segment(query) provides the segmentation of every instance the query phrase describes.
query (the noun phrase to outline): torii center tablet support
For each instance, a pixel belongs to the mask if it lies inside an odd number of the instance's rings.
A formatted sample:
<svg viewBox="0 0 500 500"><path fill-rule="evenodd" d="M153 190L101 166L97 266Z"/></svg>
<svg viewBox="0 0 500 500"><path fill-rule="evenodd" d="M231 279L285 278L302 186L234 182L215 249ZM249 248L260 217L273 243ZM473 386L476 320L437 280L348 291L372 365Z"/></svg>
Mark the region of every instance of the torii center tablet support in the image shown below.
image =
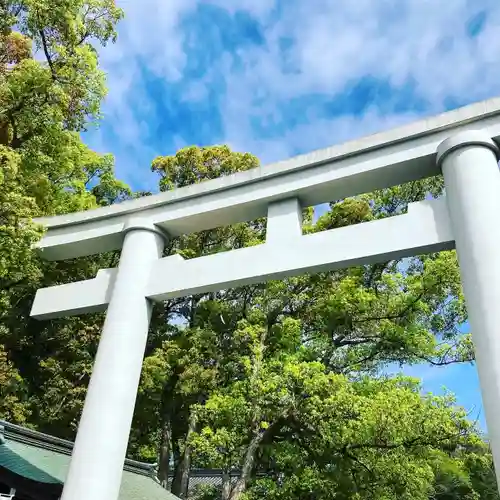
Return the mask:
<svg viewBox="0 0 500 500"><path fill-rule="evenodd" d="M66 500L117 500L148 330L152 302L303 274L390 260L449 249L457 249L475 348L488 431L498 478L500 469L500 252L500 173L498 167L500 128L500 99L492 99L390 131L274 164L168 192L90 211L38 220L49 229L39 245L42 257L54 261L122 249L118 268L101 270L94 279L37 290L31 315L43 319L108 309L62 498ZM447 196L410 204L406 214L309 235L301 235L301 208L433 176L443 172ZM186 260L178 255L161 258L165 238L268 216L266 242L262 245Z"/></svg>

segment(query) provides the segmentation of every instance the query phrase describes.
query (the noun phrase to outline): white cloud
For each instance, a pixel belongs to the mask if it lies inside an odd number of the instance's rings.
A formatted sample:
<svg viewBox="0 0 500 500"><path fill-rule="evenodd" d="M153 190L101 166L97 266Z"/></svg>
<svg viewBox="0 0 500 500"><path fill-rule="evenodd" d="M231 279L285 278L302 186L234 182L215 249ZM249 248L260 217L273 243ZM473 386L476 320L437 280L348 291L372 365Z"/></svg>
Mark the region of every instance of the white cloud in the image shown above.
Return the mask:
<svg viewBox="0 0 500 500"><path fill-rule="evenodd" d="M309 151L321 148L331 144L340 143L351 139L389 129L412 121L418 118L417 114L408 113L402 114L383 114L375 108L371 108L358 118L352 115L343 115L329 119L316 119L291 129L281 135L278 139L274 138L270 139L254 137L250 128L243 120L238 127L230 127L228 123L235 122L238 118L233 116L227 111L226 141L233 149L241 151L248 150L258 155L263 162L268 163L283 159L298 151ZM236 107L236 114L243 112L241 108ZM229 103L229 108L237 105Z"/></svg>
<svg viewBox="0 0 500 500"><path fill-rule="evenodd" d="M420 111L409 111L401 116L389 104L382 109L368 108L360 118L348 114L328 119L307 108L297 110L305 119L295 125L283 126L283 109L292 99L313 93L319 93L335 98L347 93L350 85L368 76L389 82L397 94L406 83L413 82L417 98L428 103L426 113L440 112L449 98L461 101L474 101L494 95L500 90L500 75L498 61L500 53L500 4L493 0L355 0L291 0L286 2L277 20L272 17L277 2L270 0L143 0L139 2L128 0L121 3L127 17L119 27L118 43L103 50L103 65L109 75L110 94L105 107L106 118L129 146L135 142L133 153L127 159L145 163L140 170L145 176L152 156L166 152L161 145L147 145L149 128L157 123L157 96L148 95L141 68L145 67L163 83L163 92L168 96L170 84L183 80L187 59L197 55L184 53L183 46L186 36L181 21L202 4L217 5L232 14L242 9L262 24L264 43L244 46L220 54L200 80L187 81L183 99L195 102L208 98L207 88L214 76L223 77L226 88L220 98L220 109L223 115L224 139L238 149L252 151L266 161L285 158L298 149L305 151L380 130L417 117ZM483 9L488 13L485 27L476 38L468 37L466 24ZM270 138L257 137L251 124L256 119L263 123L280 125L282 132ZM150 119L141 123L132 111L138 107L149 113ZM293 44L285 54L279 47L284 38ZM244 70L233 71L233 63L237 58ZM175 137L178 144L192 141L191 137Z"/></svg>
<svg viewBox="0 0 500 500"><path fill-rule="evenodd" d="M181 78L186 57L182 47L183 39L178 30L179 23L183 15L196 7L196 0L144 0L139 2L130 0L122 1L118 0L117 4L125 10L125 19L118 25L120 41L108 50L103 51L105 67L110 63L127 66L127 62L134 64L138 60L149 68L154 74L172 79Z"/></svg>
<svg viewBox="0 0 500 500"><path fill-rule="evenodd" d="M408 82L414 82L419 97L429 102L429 112L440 112L449 98L471 101L491 96L500 90L500 74L497 61L500 50L500 8L492 3L486 28L474 40L466 34L466 23L479 11L478 5L464 0L436 0L432 1L408 0L404 2L359 0L355 2L326 0L311 2L298 2L298 8L287 10L279 22L265 31L266 44L239 54L246 63L247 75L232 75L227 71L228 90L225 113L227 131L242 129L233 125L236 119L256 113L274 115L278 104L298 96L316 92L337 96L362 78L368 76L386 80L397 90ZM371 124L367 128L361 125L356 132L344 134L345 126L337 128L338 117L329 123L319 120L310 120L309 131L300 130L281 138L286 142L286 137L303 140L304 134L311 139L311 148L342 140L347 136L360 135L399 120L370 109L365 119ZM289 64L294 70L292 75L283 69L282 53L278 50L278 42L283 36L293 40ZM317 141L317 137L325 137L325 126L330 134L330 142ZM257 108L253 103L258 93L265 96ZM341 122L354 122L342 116Z"/></svg>
<svg viewBox="0 0 500 500"><path fill-rule="evenodd" d="M111 44L100 50L100 60L101 66L107 74L107 82L109 93L105 100L103 107L105 118L103 125L111 129L116 139L104 138L102 128L90 132L88 139L91 145L101 152L111 151L115 155L118 175L138 189L156 189L157 181L149 172L151 160L162 152L151 140L151 128L157 121L157 108L154 96L149 95L143 79L142 68L147 68L149 72L165 79L165 82L181 78L186 60L186 56L182 48L183 39L178 32L178 24L183 14L195 6L195 0L146 0L139 2L129 0L116 2L125 12L125 18L118 26L119 38L117 43Z"/></svg>
<svg viewBox="0 0 500 500"><path fill-rule="evenodd" d="M496 84L498 70L491 64L496 60L499 48L500 8L491 1L471 2L464 0L404 0L395 2L391 0L360 0L353 2L346 0L324 0L314 2L300 1L296 10L290 9L287 13L266 36L270 46L280 36L292 37L295 42L294 60L299 72L290 83L293 92L316 91L338 92L347 83L368 74L388 79L397 87L411 77L416 81L423 96L438 100L451 95L480 94L485 87ZM467 22L485 5L490 5L488 25L475 42L468 37L465 28ZM267 66L270 61L262 61L266 54L263 50L257 59ZM284 80L277 82L273 77L273 84L280 87ZM277 63L276 54L271 54Z"/></svg>

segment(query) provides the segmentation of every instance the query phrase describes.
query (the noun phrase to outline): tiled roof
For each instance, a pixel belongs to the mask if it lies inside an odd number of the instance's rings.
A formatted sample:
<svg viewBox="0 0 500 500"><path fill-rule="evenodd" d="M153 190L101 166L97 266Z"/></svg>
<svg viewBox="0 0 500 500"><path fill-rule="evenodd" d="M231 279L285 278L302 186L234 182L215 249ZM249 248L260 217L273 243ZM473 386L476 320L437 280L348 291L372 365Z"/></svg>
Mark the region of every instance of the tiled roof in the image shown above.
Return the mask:
<svg viewBox="0 0 500 500"><path fill-rule="evenodd" d="M0 468L18 477L44 485L51 489L63 484L69 464L73 443L8 423L0 420ZM154 478L151 465L128 460L125 463L119 500L177 500L177 498L158 484Z"/></svg>

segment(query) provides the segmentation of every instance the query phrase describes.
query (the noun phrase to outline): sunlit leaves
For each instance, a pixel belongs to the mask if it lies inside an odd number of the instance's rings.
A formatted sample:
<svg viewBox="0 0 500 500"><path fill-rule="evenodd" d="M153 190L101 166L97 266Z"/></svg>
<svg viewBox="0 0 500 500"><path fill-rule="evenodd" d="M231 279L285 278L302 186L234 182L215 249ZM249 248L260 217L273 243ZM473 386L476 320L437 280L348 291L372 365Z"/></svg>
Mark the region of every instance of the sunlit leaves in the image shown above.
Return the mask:
<svg viewBox="0 0 500 500"><path fill-rule="evenodd" d="M52 323L39 323L29 319L29 311L35 291L40 286L93 277L99 268L113 266L113 256L107 255L58 264L41 262L34 248L44 229L32 223L32 218L84 210L116 202L131 196L129 188L114 178L112 157L94 152L83 143L79 134L99 113L100 103L106 92L103 74L98 67L97 46L115 38L114 28L122 13L112 0L59 0L53 1L7 0L0 4L0 346L8 361L2 363L14 382L20 376L19 383L5 383L1 397L17 408L15 417L3 406L1 416L20 421L31 411L30 424L65 437L72 437L81 410L101 324L101 316L89 316L84 321L72 318Z"/></svg>
<svg viewBox="0 0 500 500"><path fill-rule="evenodd" d="M243 171L260 166L256 157L248 153L239 153L233 152L226 146L216 146L200 148L192 146L180 150L173 156L159 157L154 160L152 170L160 174L160 189L166 191L178 187L183 187L203 181L214 179L231 174L238 171Z"/></svg>

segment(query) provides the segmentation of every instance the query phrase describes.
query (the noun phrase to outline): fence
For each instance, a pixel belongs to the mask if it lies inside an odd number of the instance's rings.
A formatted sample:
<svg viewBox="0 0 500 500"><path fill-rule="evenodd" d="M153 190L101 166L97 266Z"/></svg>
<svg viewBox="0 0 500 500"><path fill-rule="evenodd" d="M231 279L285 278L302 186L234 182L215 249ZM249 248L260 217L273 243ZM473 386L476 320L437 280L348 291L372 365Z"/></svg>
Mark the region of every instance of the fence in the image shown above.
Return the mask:
<svg viewBox="0 0 500 500"><path fill-rule="evenodd" d="M188 493L188 498L191 500L196 500L202 497L204 492L208 489L222 490L223 480L223 471L220 469L192 469L190 473ZM231 485L240 477L240 471L231 471L229 474ZM170 490L173 477L174 476L170 475L168 481L167 489Z"/></svg>

